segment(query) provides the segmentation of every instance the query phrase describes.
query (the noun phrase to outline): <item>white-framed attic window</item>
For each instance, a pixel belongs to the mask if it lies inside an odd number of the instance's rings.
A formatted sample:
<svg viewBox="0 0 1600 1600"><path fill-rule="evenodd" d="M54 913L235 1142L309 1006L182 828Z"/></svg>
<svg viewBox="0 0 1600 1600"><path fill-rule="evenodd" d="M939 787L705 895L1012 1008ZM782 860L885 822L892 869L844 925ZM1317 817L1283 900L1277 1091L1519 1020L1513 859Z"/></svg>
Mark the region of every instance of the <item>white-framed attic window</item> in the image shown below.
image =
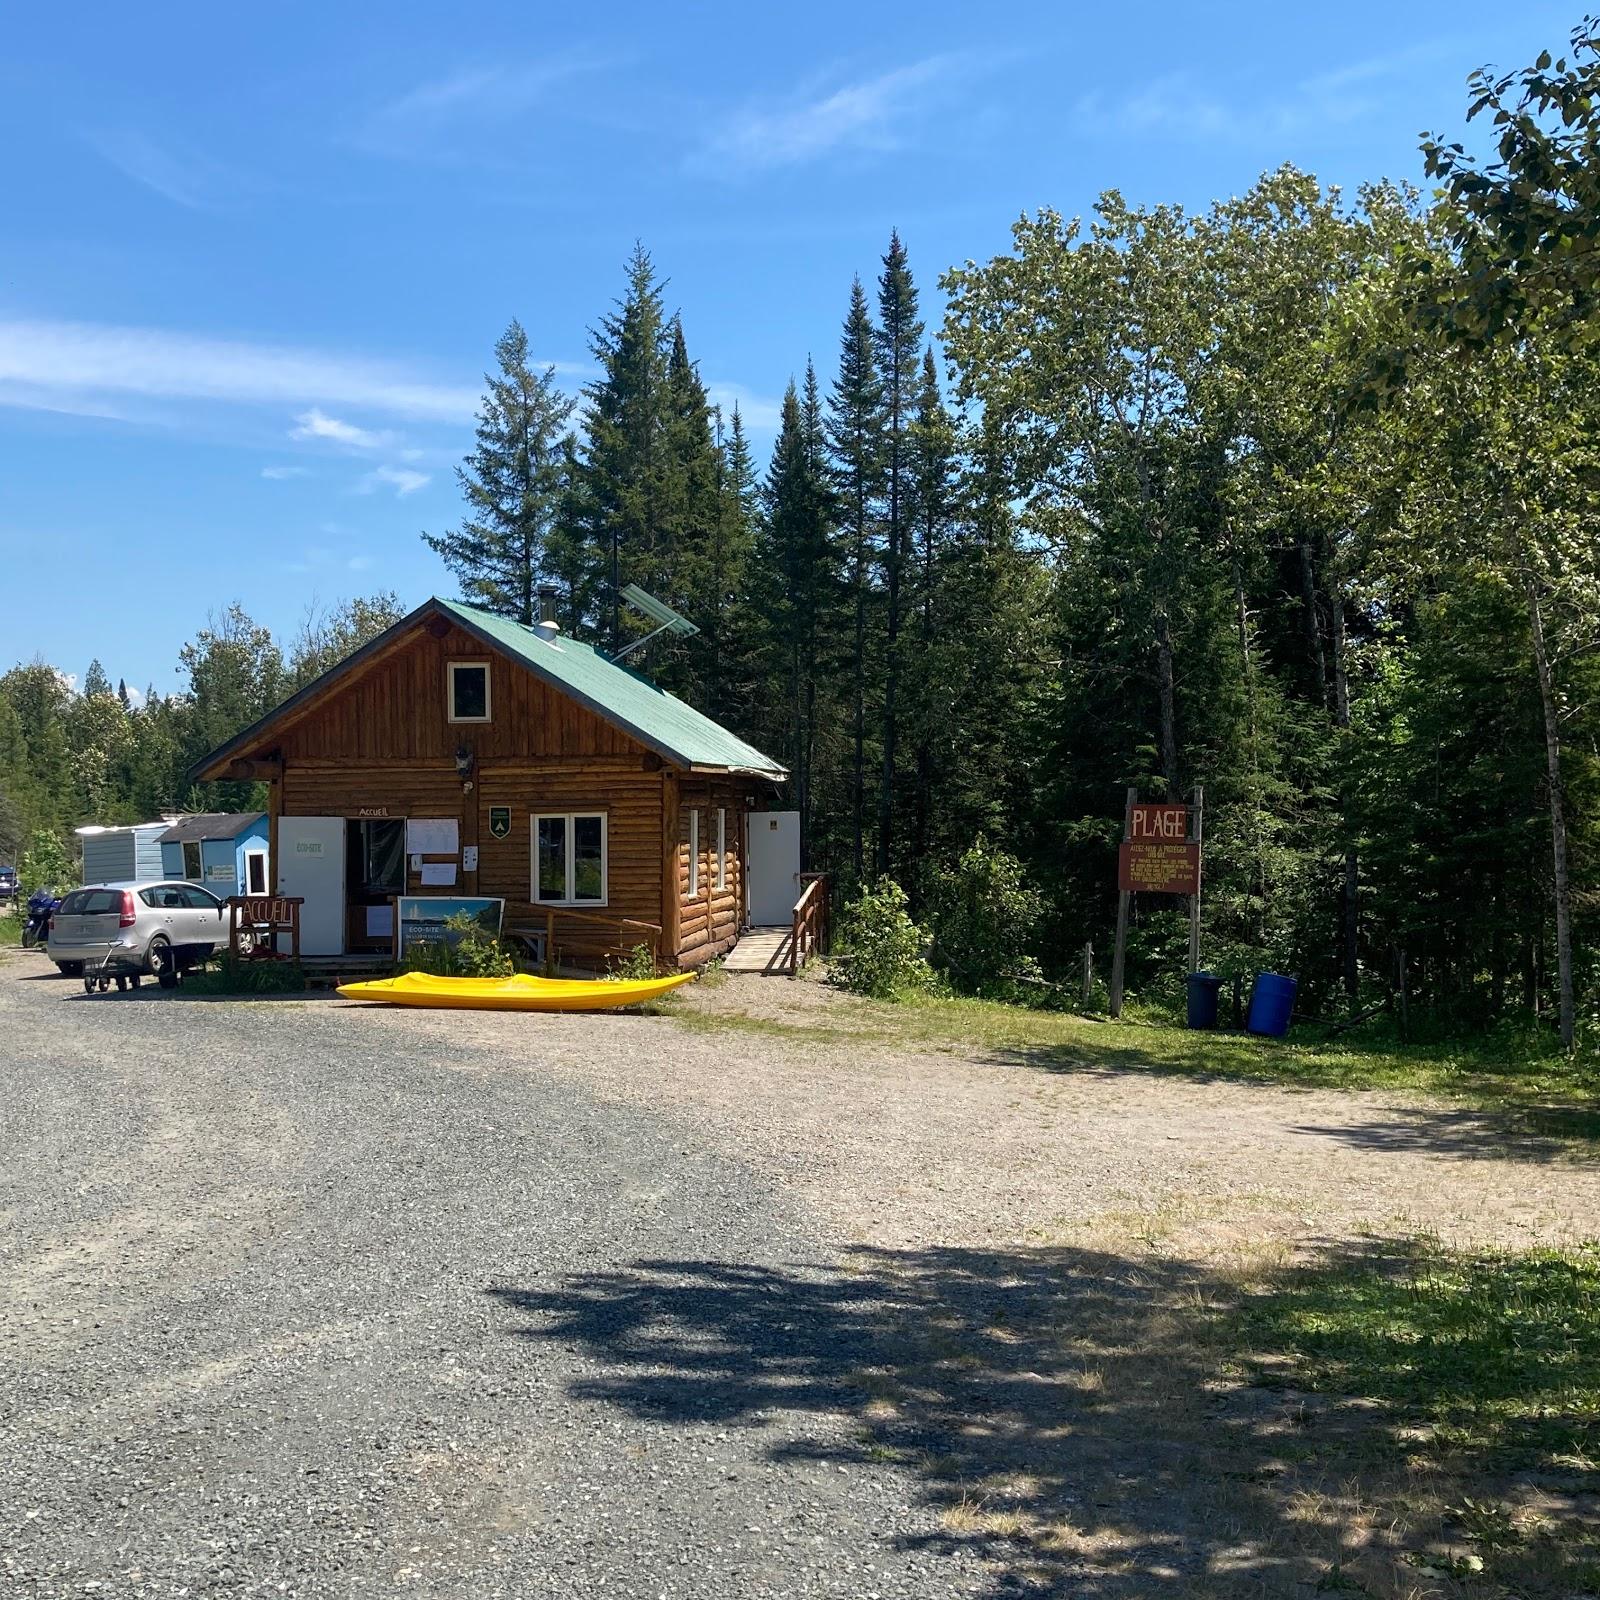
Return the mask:
<svg viewBox="0 0 1600 1600"><path fill-rule="evenodd" d="M448 664L447 687L447 710L449 723L485 723L491 721L490 665L488 661L452 661Z"/></svg>

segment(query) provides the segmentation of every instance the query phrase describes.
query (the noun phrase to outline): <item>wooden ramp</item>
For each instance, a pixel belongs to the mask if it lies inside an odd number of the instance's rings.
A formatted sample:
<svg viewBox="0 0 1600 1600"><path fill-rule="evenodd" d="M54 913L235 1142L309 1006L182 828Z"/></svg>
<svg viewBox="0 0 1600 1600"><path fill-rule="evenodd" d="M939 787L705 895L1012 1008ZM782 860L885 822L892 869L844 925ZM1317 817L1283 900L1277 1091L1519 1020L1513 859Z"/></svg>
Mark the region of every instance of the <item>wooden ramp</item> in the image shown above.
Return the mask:
<svg viewBox="0 0 1600 1600"><path fill-rule="evenodd" d="M749 973L771 976L789 976L791 929L787 927L754 927L745 932L723 960L723 970L730 973Z"/></svg>

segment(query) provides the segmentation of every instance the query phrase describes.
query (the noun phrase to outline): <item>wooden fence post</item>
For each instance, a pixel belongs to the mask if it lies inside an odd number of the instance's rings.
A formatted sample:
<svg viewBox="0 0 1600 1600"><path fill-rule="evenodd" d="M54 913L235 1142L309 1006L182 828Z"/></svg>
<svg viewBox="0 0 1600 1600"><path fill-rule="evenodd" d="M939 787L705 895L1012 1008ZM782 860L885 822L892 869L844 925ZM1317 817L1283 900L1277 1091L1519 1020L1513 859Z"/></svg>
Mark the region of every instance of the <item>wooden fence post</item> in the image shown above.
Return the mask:
<svg viewBox="0 0 1600 1600"><path fill-rule="evenodd" d="M1125 952L1131 893L1127 890L1119 889L1117 923L1113 959L1109 1010L1112 1018L1120 1018L1124 994ZM1137 789L1131 786L1126 790L1123 843L1130 838L1132 812L1137 800ZM1119 872L1120 876L1120 853L1119 849Z"/></svg>

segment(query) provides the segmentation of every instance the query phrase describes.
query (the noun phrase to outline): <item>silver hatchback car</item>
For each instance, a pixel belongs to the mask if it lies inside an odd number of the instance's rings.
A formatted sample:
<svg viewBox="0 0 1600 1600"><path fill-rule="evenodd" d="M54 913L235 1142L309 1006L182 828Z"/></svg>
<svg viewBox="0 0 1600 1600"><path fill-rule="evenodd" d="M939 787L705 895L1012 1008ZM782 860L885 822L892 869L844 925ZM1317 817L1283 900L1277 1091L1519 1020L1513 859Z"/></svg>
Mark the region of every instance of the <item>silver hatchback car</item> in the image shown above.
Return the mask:
<svg viewBox="0 0 1600 1600"><path fill-rule="evenodd" d="M192 882L156 880L89 886L69 892L51 919L47 939L47 953L65 975L116 978L119 988L145 975L154 976L163 988L176 986L181 971L203 959L228 938L226 904Z"/></svg>

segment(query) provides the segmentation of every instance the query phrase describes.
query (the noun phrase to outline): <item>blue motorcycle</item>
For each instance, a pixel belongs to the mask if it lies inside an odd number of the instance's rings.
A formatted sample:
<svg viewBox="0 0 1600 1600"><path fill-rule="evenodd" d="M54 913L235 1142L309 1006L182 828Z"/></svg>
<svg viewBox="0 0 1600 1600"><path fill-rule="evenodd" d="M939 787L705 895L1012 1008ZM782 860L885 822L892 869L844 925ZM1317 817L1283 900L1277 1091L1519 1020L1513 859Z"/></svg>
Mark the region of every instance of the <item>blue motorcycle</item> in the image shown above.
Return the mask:
<svg viewBox="0 0 1600 1600"><path fill-rule="evenodd" d="M62 899L46 889L37 890L29 899L21 939L24 949L42 945L46 942L51 918L62 903Z"/></svg>

